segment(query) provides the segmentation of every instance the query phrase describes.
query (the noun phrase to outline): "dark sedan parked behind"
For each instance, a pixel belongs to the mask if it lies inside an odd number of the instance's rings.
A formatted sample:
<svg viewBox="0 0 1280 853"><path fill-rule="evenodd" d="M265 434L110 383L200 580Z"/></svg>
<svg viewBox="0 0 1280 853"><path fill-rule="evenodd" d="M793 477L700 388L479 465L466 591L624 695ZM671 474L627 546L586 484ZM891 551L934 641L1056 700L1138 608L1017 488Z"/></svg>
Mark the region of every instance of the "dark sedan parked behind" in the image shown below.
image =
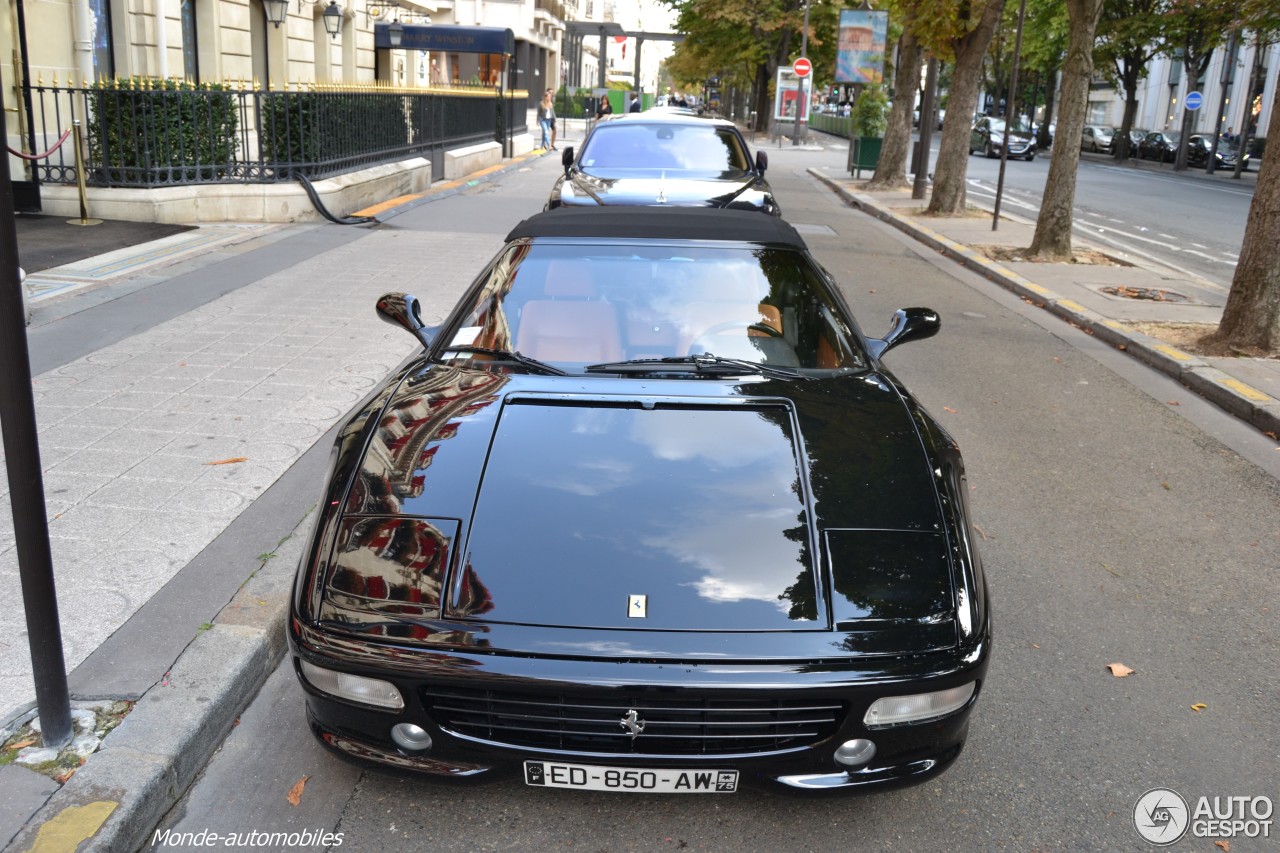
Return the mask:
<svg viewBox="0 0 1280 853"><path fill-rule="evenodd" d="M1212 135L1197 134L1188 138L1188 165L1200 167L1206 166L1212 149ZM1238 153L1238 146L1233 142L1220 138L1218 144L1215 160L1215 169L1220 168L1234 170ZM1248 172L1250 158L1246 152L1241 169Z"/></svg>
<svg viewBox="0 0 1280 853"><path fill-rule="evenodd" d="M414 297L389 293L378 302L381 315L416 335L424 348L385 380L342 424L314 534L300 565L288 626L292 653L315 735L340 754L438 775L469 778L506 770L530 785L625 792L732 793L744 784L824 792L920 782L946 769L959 755L990 658L988 591L966 513L968 486L957 445L880 360L895 344L936 334L941 322L929 308L903 308L884 338L865 338L831 279L783 220L740 211L616 209L547 211L520 224L438 330L423 327Z"/></svg>
<svg viewBox="0 0 1280 853"><path fill-rule="evenodd" d="M1031 130L1019 121L1015 121L1012 131L1006 133L1005 123L1003 119L992 117L982 117L972 129L969 150L971 155L976 151L981 151L988 157L998 157L1007 140L1009 158L1020 157L1029 161L1034 160L1036 152L1035 142Z"/></svg>
<svg viewBox="0 0 1280 853"><path fill-rule="evenodd" d="M1172 162L1176 159L1180 138L1180 131L1154 131L1146 134L1138 146L1138 159L1146 159L1157 160L1161 162Z"/></svg>
<svg viewBox="0 0 1280 853"><path fill-rule="evenodd" d="M576 155L573 147L566 148L562 156L565 173L555 182L546 208L577 206L637 205L681 207L695 206L753 210L779 216L781 212L765 176L768 155L758 150L753 161L740 132L732 122L663 110L624 115L596 124Z"/></svg>

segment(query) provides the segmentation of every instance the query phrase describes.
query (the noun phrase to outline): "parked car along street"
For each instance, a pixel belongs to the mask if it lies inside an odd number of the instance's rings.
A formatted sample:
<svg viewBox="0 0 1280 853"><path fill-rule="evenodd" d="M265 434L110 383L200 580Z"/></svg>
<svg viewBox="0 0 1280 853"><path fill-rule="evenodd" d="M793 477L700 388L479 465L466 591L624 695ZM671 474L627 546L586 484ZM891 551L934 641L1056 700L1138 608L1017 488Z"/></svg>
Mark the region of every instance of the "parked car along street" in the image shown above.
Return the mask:
<svg viewBox="0 0 1280 853"><path fill-rule="evenodd" d="M700 206L752 210L777 216L781 213L765 175L768 163L767 153L758 149L753 161L743 137L733 122L664 110L624 115L596 124L577 151L570 145L563 153L564 174L554 183L546 209L564 206L650 205L659 206Z"/></svg>
<svg viewBox="0 0 1280 853"><path fill-rule="evenodd" d="M1206 166L1211 152L1213 143L1211 135L1198 134L1188 137L1188 163L1193 166ZM1234 169L1239 151L1237 144L1220 137L1215 159L1215 168ZM1247 153L1243 157L1242 171L1248 171L1250 159Z"/></svg>
<svg viewBox="0 0 1280 853"><path fill-rule="evenodd" d="M1106 126L1090 125L1083 128L1081 150L1097 153L1111 153L1116 132L1114 127Z"/></svg>
<svg viewBox="0 0 1280 853"><path fill-rule="evenodd" d="M1036 152L1032 131L1020 121L1015 122L1010 132L1006 133L1004 120L994 117L984 116L973 126L969 146L969 155L979 150L987 157L998 157L1007 140L1009 157L1020 157L1029 161L1034 160Z"/></svg>
<svg viewBox="0 0 1280 853"><path fill-rule="evenodd" d="M988 593L967 515L967 480L956 443L887 370L880 358L898 344L935 335L941 321L929 308L902 308L884 338L865 337L833 282L789 223L739 210L556 209L521 222L438 330L423 326L414 297L388 293L378 303L380 315L416 336L424 348L377 388L341 427L320 517L299 573L288 626L313 732L338 753L403 769L460 778L507 774L527 785L595 790L730 793L747 784L821 793L922 782L947 768L960 754L991 649Z"/></svg>
<svg viewBox="0 0 1280 853"><path fill-rule="evenodd" d="M1157 160L1161 162L1172 162L1176 159L1178 147L1180 140L1180 133L1176 131L1154 131L1146 134L1140 142L1137 149L1139 159L1146 159Z"/></svg>

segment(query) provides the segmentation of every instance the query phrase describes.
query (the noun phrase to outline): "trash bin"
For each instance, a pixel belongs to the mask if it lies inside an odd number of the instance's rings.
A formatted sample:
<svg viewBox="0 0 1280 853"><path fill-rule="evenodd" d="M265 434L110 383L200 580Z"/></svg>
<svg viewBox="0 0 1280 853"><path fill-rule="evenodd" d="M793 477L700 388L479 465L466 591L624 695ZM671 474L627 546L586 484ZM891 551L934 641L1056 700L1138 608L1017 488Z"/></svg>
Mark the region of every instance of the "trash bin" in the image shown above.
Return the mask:
<svg viewBox="0 0 1280 853"><path fill-rule="evenodd" d="M861 169L874 170L877 165L883 143L883 137L858 137L852 140L850 171L858 178Z"/></svg>

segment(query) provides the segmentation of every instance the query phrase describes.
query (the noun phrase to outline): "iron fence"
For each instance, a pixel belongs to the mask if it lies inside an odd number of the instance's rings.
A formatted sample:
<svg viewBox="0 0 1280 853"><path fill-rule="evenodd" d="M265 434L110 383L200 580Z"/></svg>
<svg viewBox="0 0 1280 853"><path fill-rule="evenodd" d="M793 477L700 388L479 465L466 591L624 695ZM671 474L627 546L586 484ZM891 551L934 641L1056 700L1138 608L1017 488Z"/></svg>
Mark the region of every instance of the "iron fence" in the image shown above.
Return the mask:
<svg viewBox="0 0 1280 853"><path fill-rule="evenodd" d="M178 80L132 80L81 87L30 85L32 141L54 140L77 120L85 128L85 179L92 186L143 188L209 183L264 183L321 178L417 156L432 160L434 180L443 177L443 151L505 137L509 123L513 134L525 133L524 92L506 92L501 99L494 89L430 90L393 89L377 85L273 91L214 84L193 85ZM75 151L65 146L36 167L40 182L76 183Z"/></svg>

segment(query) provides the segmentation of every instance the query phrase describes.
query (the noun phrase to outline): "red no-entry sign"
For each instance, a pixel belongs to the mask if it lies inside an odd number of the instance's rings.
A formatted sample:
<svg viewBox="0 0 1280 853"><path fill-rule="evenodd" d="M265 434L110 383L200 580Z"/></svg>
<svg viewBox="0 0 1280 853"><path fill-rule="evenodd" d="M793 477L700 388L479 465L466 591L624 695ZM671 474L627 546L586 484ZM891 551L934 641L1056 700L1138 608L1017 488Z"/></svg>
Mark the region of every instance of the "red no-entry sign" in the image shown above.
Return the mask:
<svg viewBox="0 0 1280 853"><path fill-rule="evenodd" d="M802 78L809 76L812 70L812 62L803 56L795 61L793 67L793 71L796 76Z"/></svg>

